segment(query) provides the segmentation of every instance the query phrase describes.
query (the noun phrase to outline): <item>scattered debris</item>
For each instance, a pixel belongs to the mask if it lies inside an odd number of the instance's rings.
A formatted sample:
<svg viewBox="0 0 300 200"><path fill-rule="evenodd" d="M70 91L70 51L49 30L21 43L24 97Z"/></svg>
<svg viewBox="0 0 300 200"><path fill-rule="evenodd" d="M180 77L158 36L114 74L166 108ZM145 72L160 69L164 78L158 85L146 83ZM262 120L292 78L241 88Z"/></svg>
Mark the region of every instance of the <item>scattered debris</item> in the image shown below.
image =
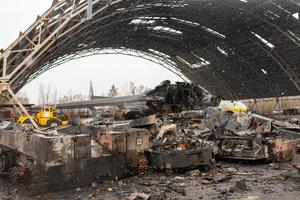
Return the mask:
<svg viewBox="0 0 300 200"><path fill-rule="evenodd" d="M237 181L235 183L236 188L242 190L248 190L248 187L245 179Z"/></svg>
<svg viewBox="0 0 300 200"><path fill-rule="evenodd" d="M174 179L174 181L184 181L186 179L184 177L176 176Z"/></svg>
<svg viewBox="0 0 300 200"><path fill-rule="evenodd" d="M258 196L251 196L247 197L238 199L236 200L262 200L262 198Z"/></svg>
<svg viewBox="0 0 300 200"><path fill-rule="evenodd" d="M150 195L143 193L138 193L136 192L132 194L126 199L131 200L148 200L150 197Z"/></svg>
<svg viewBox="0 0 300 200"><path fill-rule="evenodd" d="M238 171L238 169L234 167L230 167L225 169L229 174L236 174Z"/></svg>
<svg viewBox="0 0 300 200"><path fill-rule="evenodd" d="M282 182L286 180L286 176L282 174L281 174L277 176L276 179L277 180Z"/></svg>
<svg viewBox="0 0 300 200"><path fill-rule="evenodd" d="M184 195L186 195L186 193L184 187L177 184L171 184L167 186L169 187L168 188L177 193Z"/></svg>
<svg viewBox="0 0 300 200"><path fill-rule="evenodd" d="M210 181L206 179L202 179L201 182L202 184L206 185L211 184L211 181Z"/></svg>
<svg viewBox="0 0 300 200"><path fill-rule="evenodd" d="M163 138L165 133L174 134L176 132L177 128L176 124L170 124L162 126L156 138L157 139Z"/></svg>
<svg viewBox="0 0 300 200"><path fill-rule="evenodd" d="M190 171L189 174L190 176L195 177L199 176L201 174L200 170L192 170L194 171Z"/></svg>
<svg viewBox="0 0 300 200"><path fill-rule="evenodd" d="M219 173L212 178L212 179L214 182L215 183L219 183L224 182L232 178L232 176L230 175L225 174L221 173Z"/></svg>

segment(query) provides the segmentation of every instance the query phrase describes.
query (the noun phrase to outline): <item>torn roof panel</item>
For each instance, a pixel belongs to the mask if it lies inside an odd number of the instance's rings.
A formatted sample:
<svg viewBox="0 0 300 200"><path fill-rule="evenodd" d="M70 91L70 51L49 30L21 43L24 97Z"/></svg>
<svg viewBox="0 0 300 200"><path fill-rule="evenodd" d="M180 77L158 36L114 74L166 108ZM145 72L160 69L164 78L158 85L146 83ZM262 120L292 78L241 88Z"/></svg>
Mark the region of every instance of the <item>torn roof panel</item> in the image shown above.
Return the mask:
<svg viewBox="0 0 300 200"><path fill-rule="evenodd" d="M131 49L151 54L156 58L167 62L195 83L199 84L214 94L229 99L243 99L289 95L300 95L300 25L299 14L300 6L297 1L281 0L186 0L179 1L165 0L145 1L134 6L131 1L122 1L109 7L105 13L100 13L87 23L83 23L76 29L71 31L65 36L58 39L49 47L48 51L31 64L31 68L13 82L13 89L17 91L32 78L44 72L69 55L78 54L84 50L108 48L123 49L121 50ZM11 60L8 72L12 71L14 66L21 60ZM22 57L23 53L14 53L9 59ZM98 5L93 8L94 12L102 6ZM37 26L35 31L40 30ZM29 41L21 41L25 43Z"/></svg>

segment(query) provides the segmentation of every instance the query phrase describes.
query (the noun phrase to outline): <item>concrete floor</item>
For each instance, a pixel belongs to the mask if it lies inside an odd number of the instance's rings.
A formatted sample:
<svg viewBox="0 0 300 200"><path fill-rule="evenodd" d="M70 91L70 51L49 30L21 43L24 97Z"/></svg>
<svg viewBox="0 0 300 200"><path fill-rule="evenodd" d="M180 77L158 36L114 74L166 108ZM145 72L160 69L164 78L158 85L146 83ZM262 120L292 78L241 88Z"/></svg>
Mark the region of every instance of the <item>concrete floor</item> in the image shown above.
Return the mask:
<svg viewBox="0 0 300 200"><path fill-rule="evenodd" d="M213 199L241 199L249 197L256 200L272 200L277 199L294 200L299 199L300 193L300 172L290 166L291 162L272 165L272 164L243 163L239 162L230 163L222 161L217 163L217 166L207 171L201 170L201 174L199 175L186 172L178 174L174 173L160 173L151 171L125 179L100 183L93 183L91 186L53 193L31 194L31 190L26 186L19 183L15 183L11 180L2 178L0 184L0 199L7 200L12 200L43 199L54 200L58 199L65 200L78 199L112 200L125 199L135 192L142 192L151 195L149 199L180 199L184 200ZM205 177L209 174L216 174L230 169L236 169L237 173L228 180L218 183L212 181L208 181ZM300 155L296 155L292 162L296 163L300 163Z"/></svg>

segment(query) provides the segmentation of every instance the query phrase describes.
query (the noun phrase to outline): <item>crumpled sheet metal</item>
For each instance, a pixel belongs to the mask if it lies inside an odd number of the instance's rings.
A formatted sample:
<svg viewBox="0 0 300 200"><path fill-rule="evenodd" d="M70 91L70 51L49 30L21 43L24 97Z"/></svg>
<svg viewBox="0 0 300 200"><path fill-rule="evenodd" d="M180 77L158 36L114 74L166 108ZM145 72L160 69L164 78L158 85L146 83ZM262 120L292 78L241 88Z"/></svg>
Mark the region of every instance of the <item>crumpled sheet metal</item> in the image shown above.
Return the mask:
<svg viewBox="0 0 300 200"><path fill-rule="evenodd" d="M255 133L262 133L271 132L272 126L272 119L250 113L251 112L243 113L238 112L236 113L222 111L215 107L211 107L206 110L206 115L204 121L204 122L209 129L214 130L216 127L219 128L230 131L235 134L241 136L249 135Z"/></svg>
<svg viewBox="0 0 300 200"><path fill-rule="evenodd" d="M242 160L252 160L271 159L271 156L269 150L269 145L264 142L263 138L258 138L239 136L224 136L222 137L217 139L218 141L218 152L216 156L219 158L237 159Z"/></svg>
<svg viewBox="0 0 300 200"><path fill-rule="evenodd" d="M213 142L211 146L214 150L216 156L220 158L226 158L246 160L263 160L261 159L272 160L277 158L277 161L282 161L290 159L294 153L295 143L295 139L300 138L299 126L284 122L277 121L266 117L249 112L245 113L235 113L222 111L215 107L211 107L206 109L205 110L205 114L196 118L191 118L187 126L183 128L180 124L184 124L184 121L171 121L172 125L177 125L177 131L171 131L171 133L159 135L159 141L154 140L154 143L158 145L157 148L153 148L152 150L162 151L183 150L190 150L201 149L195 144L200 143L200 139L207 140ZM277 138L281 138L282 142L275 142Z"/></svg>
<svg viewBox="0 0 300 200"><path fill-rule="evenodd" d="M152 167L159 170L168 170L177 169L190 168L197 167L205 165L209 165L212 163L213 157L212 148L208 146L201 149L190 150L180 151L160 151L150 150L146 151L146 155L147 155Z"/></svg>

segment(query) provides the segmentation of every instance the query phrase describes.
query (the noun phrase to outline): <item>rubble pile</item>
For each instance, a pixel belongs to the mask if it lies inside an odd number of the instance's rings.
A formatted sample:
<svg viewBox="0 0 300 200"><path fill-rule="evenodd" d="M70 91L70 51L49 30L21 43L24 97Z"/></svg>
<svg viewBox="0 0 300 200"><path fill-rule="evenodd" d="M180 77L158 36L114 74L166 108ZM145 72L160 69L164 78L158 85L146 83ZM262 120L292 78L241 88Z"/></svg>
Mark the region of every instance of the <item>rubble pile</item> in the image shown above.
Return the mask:
<svg viewBox="0 0 300 200"><path fill-rule="evenodd" d="M96 179L116 177L121 178L139 173L143 174L148 173L150 168L160 171L183 171L194 169L191 173L193 177L201 177L201 184L206 185L223 183L237 175L242 176L249 175L249 172L239 172L234 168L223 169L224 164L221 160L273 161L278 162L292 160L300 146L300 125L284 121L279 121L249 112L225 110L218 106L218 99L199 87L192 84L184 83L171 84L169 81L165 81L153 90L148 92L146 102L140 102L130 105L112 106L94 110L94 114L89 118L72 120L69 126L47 128L47 133L32 129L30 124L18 127L15 123L0 122L0 129L14 129L10 132L4 130L1 136L2 142L9 145L16 145L15 141L20 141L25 143L16 147L36 154L51 163L57 162L61 165L62 159L65 167L59 169L67 169L75 175L66 179L61 179L61 187L67 187L69 179L76 180L83 179L77 182L83 185ZM142 191L151 196L135 191L131 191L132 195L126 195L129 199L152 198L153 194L149 191ZM168 190L185 195L185 192L179 184L167 184ZM199 168L211 168L210 173L200 172ZM243 183L237 182L236 188L247 188ZM34 151L41 146L45 147L46 155L41 151ZM299 163L293 163L291 167L299 170ZM28 148L31 144L40 145L36 148ZM79 169L83 166L82 171L75 171Z"/></svg>
<svg viewBox="0 0 300 200"><path fill-rule="evenodd" d="M180 151L195 149L201 149L206 146L208 142L206 142L203 140L197 135L190 131L189 132L185 132L185 131L181 129L182 130L175 130L175 132L169 131L166 132L163 137L158 137L152 141L152 149L163 151L164 150L171 151L169 150ZM163 128L167 126L162 127Z"/></svg>
<svg viewBox="0 0 300 200"><path fill-rule="evenodd" d="M206 108L206 112L204 117L205 121L205 125L207 125L214 133L218 134L218 132L224 135L229 134L227 135L245 136L261 134L265 135L268 134L277 134L281 131L293 131L295 134L286 135L286 137L295 137L299 137L300 133L300 126L292 123L275 120L256 114L249 112L244 113L242 112L234 112L236 113L230 112L222 111L215 107Z"/></svg>
<svg viewBox="0 0 300 200"><path fill-rule="evenodd" d="M148 101L146 106L143 104L138 104L117 108L115 107L104 109L103 113L98 112L98 116L85 120L81 125L77 126L76 131L72 126L69 132L76 133L90 133L94 139L101 135L106 135L116 132L125 132L130 128L140 128L147 129L150 134L150 138L149 146L145 153L151 167L159 169L189 168L204 165L211 165L215 158L220 159L255 160L280 161L287 161L292 159L297 147L300 143L300 126L284 121L279 121L249 112L235 112L222 110L217 106L218 102L217 98L207 93L199 87L192 84L184 83L171 84L169 81L165 81L153 90L149 91L146 95L164 97L164 101ZM119 113L116 119L116 110L124 115L122 117ZM146 169L146 165L139 168Z"/></svg>
<svg viewBox="0 0 300 200"><path fill-rule="evenodd" d="M214 141L218 148L217 157L253 160L258 160L262 159L282 161L290 160L295 152L295 147L300 141L300 137L299 126L297 125L270 119L250 112L244 113L237 113L221 111L215 108L209 108L204 118L204 122L211 131L211 133L208 139Z"/></svg>
<svg viewBox="0 0 300 200"><path fill-rule="evenodd" d="M287 161L292 159L297 147L300 142L300 126L286 122L282 122L249 112L245 113L237 112L223 111L215 107L209 107L202 110L185 111L178 113L170 113L160 116L162 123L156 137L153 140L150 150L153 152L167 152L170 154L186 152L194 150L202 150L209 147L211 154L218 158L246 160L264 160Z"/></svg>
<svg viewBox="0 0 300 200"><path fill-rule="evenodd" d="M146 152L151 167L162 169L181 168L185 168L211 164L215 158L227 159L285 161L292 159L297 147L300 143L300 126L292 123L275 120L256 114L249 112L234 112L222 110L215 106L201 109L180 111L176 112L161 112L135 119L125 120L117 120L102 118L100 120L94 119L86 124L81 130L89 131L97 134L97 130L101 130L101 132L120 131L129 127L134 128L143 128L148 129L151 134L149 148ZM154 91L159 91L164 90L167 84L163 84ZM197 156L197 162L188 159ZM182 161L187 160L184 164L179 164L178 160Z"/></svg>

